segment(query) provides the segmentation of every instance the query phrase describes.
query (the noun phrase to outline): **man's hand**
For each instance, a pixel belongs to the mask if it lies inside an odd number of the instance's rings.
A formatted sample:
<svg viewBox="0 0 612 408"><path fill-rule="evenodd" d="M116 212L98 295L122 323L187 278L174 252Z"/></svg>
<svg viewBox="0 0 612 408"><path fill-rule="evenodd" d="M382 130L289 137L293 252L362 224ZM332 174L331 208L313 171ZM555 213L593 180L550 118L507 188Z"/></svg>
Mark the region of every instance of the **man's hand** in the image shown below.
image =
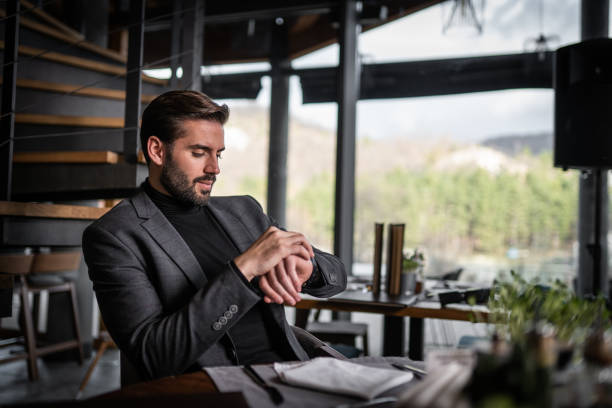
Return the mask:
<svg viewBox="0 0 612 408"><path fill-rule="evenodd" d="M296 255L290 255L272 270L260 278L259 283L260 289L265 293L264 300L267 303L275 302L280 304L285 303L293 305L300 300L299 293L304 282L310 278L313 270L313 266L310 258L306 258Z"/></svg>
<svg viewBox="0 0 612 408"><path fill-rule="evenodd" d="M263 275L271 271L285 259L291 255L297 255L302 258L307 259L314 256L314 251L304 235L300 233L288 231L284 231L272 226L267 229L245 252L233 260L236 265L246 278L250 282L254 277Z"/></svg>

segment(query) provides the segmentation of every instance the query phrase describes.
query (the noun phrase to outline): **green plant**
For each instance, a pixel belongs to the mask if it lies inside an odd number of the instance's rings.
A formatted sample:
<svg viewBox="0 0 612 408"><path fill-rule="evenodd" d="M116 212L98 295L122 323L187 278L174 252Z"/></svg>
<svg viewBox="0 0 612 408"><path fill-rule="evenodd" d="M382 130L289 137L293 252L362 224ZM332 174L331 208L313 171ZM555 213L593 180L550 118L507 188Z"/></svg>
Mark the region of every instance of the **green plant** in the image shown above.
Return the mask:
<svg viewBox="0 0 612 408"><path fill-rule="evenodd" d="M417 247L411 254L408 253L404 253L402 263L402 273L408 273L417 271L424 266L424 257L423 253Z"/></svg>
<svg viewBox="0 0 612 408"><path fill-rule="evenodd" d="M550 286L545 286L532 282L528 282L515 272L511 270L511 280L503 282L497 282L492 291L488 304L490 312L489 321L496 325L496 329L499 334L508 338L515 344L523 344L526 339L525 334L537 325L548 324L554 329L557 339L566 343L581 344L585 339L589 329L596 325L602 328L609 326L610 315L606 307L604 298L590 299L579 298L562 282L556 281Z"/></svg>

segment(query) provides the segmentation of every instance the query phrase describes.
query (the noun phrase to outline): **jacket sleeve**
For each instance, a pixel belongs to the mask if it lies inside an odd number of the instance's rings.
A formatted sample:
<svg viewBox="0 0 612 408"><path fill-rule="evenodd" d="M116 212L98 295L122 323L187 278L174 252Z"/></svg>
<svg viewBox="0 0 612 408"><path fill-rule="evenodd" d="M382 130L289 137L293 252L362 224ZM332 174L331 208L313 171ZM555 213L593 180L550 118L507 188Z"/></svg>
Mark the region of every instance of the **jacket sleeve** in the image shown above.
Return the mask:
<svg viewBox="0 0 612 408"><path fill-rule="evenodd" d="M115 235L94 224L85 231L83 238L83 250L102 316L109 332L120 348L144 376L155 378L183 373L204 353L214 346L232 325L261 299L249 286L248 282L240 276L231 263L227 263L228 270L207 282L205 286L187 295L185 304L177 310L165 310L141 254L133 251Z"/></svg>
<svg viewBox="0 0 612 408"><path fill-rule="evenodd" d="M313 246L315 254L313 261L313 275L303 288L304 292L317 297L330 297L345 290L347 285L347 277L344 265L340 259L334 255L322 251ZM248 196L252 202L256 205L260 213L266 220L268 227L273 225L284 230L275 220L264 213L260 204L253 197Z"/></svg>
<svg viewBox="0 0 612 408"><path fill-rule="evenodd" d="M314 248L315 256L313 262L313 276L303 288L304 292L317 297L330 297L345 290L347 285L347 275L342 261L337 257L333 255Z"/></svg>

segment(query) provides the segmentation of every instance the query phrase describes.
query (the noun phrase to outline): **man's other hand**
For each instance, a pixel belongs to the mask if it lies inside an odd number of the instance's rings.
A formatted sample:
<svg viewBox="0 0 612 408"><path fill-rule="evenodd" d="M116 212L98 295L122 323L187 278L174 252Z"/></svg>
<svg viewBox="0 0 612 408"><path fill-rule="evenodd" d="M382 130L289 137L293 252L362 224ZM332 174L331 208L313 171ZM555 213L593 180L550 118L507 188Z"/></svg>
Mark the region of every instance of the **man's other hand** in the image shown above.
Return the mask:
<svg viewBox="0 0 612 408"><path fill-rule="evenodd" d="M285 259L291 255L297 255L307 260L315 255L311 245L303 234L297 232L285 231L279 229L273 226L271 226L242 254L235 258L234 262L238 268L250 282L254 277L263 275L271 271Z"/></svg>
<svg viewBox="0 0 612 408"><path fill-rule="evenodd" d="M267 303L275 302L280 304L284 303L293 305L300 300L299 293L303 285L310 277L313 271L313 265L310 258L306 258L296 255L290 255L272 270L268 273L262 276L259 281L259 287L264 293L264 301Z"/></svg>

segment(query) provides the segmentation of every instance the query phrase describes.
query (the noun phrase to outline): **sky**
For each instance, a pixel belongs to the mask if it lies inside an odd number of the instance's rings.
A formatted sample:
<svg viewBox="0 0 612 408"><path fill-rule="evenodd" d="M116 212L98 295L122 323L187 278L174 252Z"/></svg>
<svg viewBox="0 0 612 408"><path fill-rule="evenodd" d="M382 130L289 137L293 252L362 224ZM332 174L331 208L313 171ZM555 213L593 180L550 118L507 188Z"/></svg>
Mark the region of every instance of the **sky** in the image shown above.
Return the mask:
<svg viewBox="0 0 612 408"><path fill-rule="evenodd" d="M531 40L540 33L559 36L551 45L552 49L579 41L579 0L473 0L478 11L482 11L483 30L481 35L468 35L463 32L441 32L452 7L452 1L434 6L361 34L359 38L359 52L364 63L403 61L515 53L533 49ZM357 128L358 137L378 138L393 137L448 139L461 142L473 142L492 137L514 134L533 134L553 131L553 90L523 89L444 96L358 101ZM331 130L336 129L337 112L336 103L302 104L299 79L295 77L291 79L290 98L290 115ZM293 68L337 65L339 46L333 45L292 61ZM270 84L269 78L263 78L263 88L255 104L269 106ZM250 69L266 69L267 64L251 65ZM250 104L245 101L231 101L230 104ZM225 72L217 67L207 72Z"/></svg>

